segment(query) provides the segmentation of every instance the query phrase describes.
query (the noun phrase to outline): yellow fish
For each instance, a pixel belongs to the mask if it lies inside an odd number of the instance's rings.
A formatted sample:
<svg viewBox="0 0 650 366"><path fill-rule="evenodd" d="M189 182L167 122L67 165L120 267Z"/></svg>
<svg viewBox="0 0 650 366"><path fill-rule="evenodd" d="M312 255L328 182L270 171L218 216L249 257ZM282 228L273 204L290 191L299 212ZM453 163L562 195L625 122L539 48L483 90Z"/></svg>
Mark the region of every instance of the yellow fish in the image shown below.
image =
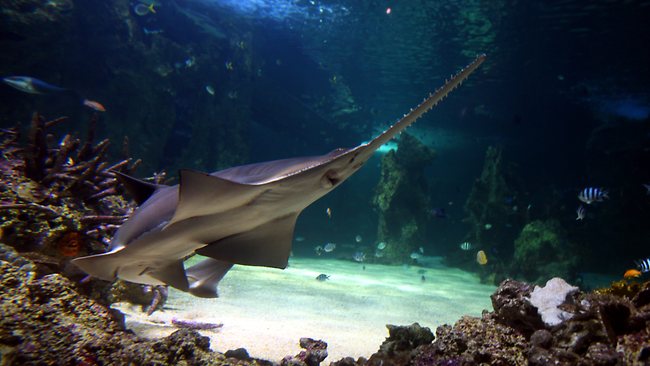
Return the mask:
<svg viewBox="0 0 650 366"><path fill-rule="evenodd" d="M326 209L326 213L329 219L330 218L332 217L332 211L329 207Z"/></svg>
<svg viewBox="0 0 650 366"><path fill-rule="evenodd" d="M483 250L481 250L477 252L476 256L476 260L479 265L486 265L488 261L486 254Z"/></svg>

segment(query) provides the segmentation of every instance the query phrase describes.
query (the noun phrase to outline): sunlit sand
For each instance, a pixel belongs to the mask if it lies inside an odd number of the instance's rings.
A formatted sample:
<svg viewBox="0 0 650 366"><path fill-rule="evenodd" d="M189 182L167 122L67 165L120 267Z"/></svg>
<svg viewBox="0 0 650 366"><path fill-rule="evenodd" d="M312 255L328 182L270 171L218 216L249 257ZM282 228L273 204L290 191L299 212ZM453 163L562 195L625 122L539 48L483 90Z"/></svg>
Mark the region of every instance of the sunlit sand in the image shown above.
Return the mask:
<svg viewBox="0 0 650 366"><path fill-rule="evenodd" d="M176 330L171 324L171 319L177 319L224 324L220 329L199 331L210 338L212 349L222 352L241 347L246 348L251 356L278 361L286 355L296 355L300 350L298 342L301 337L321 339L328 343L329 356L326 363L347 356L369 356L376 351L387 335L386 324L406 325L417 322L432 329L445 323L452 324L464 314L478 316L483 309L491 309L490 295L495 290L494 286L480 284L476 275L440 265L429 268L414 266L393 266L366 264L364 268L361 264L347 261L304 258L291 258L289 267L285 270L240 266L234 266L219 286L220 299L201 299L172 289L164 310L147 317L138 307L121 304L116 306L127 315L127 326L138 334L150 338L163 337ZM321 272L330 276L329 280L322 282L315 279Z"/></svg>

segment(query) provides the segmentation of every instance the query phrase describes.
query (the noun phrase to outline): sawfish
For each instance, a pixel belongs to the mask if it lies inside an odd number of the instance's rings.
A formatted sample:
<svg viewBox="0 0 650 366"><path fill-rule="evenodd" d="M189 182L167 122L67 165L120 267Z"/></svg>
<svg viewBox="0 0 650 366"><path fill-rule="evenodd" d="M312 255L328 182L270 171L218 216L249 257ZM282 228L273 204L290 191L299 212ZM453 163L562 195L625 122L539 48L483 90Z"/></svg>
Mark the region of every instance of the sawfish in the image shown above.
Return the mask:
<svg viewBox="0 0 650 366"><path fill-rule="evenodd" d="M340 148L320 156L300 157L233 167L210 174L191 170L180 170L179 184L171 186L153 184L115 171L117 177L139 206L117 231L106 253L76 258L72 262L90 275L111 282L117 278L136 283L155 285L167 285L200 297L218 297L217 285L234 264L286 268L290 254L295 224L298 216L308 206L331 191L361 168L373 153L431 109L473 73L485 59L485 55L480 55L427 98L379 136L354 148ZM207 257L187 269L184 265L185 260L196 254Z"/></svg>

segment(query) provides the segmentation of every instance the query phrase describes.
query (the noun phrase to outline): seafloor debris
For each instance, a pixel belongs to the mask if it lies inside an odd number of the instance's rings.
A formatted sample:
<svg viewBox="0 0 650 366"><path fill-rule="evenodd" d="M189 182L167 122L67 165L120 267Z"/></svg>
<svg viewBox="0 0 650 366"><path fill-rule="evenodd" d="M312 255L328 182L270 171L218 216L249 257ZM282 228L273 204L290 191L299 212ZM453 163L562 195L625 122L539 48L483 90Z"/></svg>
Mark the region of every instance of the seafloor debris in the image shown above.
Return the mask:
<svg viewBox="0 0 650 366"><path fill-rule="evenodd" d="M188 320L173 318L171 322L175 327L183 329L200 330L211 330L218 329L223 327L223 323L219 323L203 322L195 320Z"/></svg>

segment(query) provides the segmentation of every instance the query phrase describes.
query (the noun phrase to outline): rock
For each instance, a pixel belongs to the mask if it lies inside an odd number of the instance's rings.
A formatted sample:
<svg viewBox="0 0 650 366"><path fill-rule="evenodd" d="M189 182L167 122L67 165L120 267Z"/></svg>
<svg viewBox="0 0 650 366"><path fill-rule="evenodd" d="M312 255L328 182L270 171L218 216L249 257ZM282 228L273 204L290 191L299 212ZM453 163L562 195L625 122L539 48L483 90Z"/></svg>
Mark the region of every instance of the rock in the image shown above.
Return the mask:
<svg viewBox="0 0 650 366"><path fill-rule="evenodd" d="M230 358L235 358L239 360L247 360L251 359L250 355L249 354L245 348L238 348L234 350L229 350L224 353L225 357Z"/></svg>
<svg viewBox="0 0 650 366"><path fill-rule="evenodd" d="M290 356L285 357L281 362L281 366L317 366L328 356L327 349L327 343L321 340L316 340L309 338L301 338L299 345L305 350L300 352L298 355L292 357Z"/></svg>
<svg viewBox="0 0 650 366"><path fill-rule="evenodd" d="M505 280L499 287L491 297L491 299L496 318L500 323L507 325L528 336L538 329L544 328L544 324L536 309L528 300L533 289L531 285L521 282L513 280Z"/></svg>
<svg viewBox="0 0 650 366"><path fill-rule="evenodd" d="M561 278L554 278L547 281L546 286L542 287L536 286L530 295L530 303L537 308L537 310L545 324L549 326L554 326L559 324L563 321L571 318L573 314L560 309L559 306L570 300L568 296L579 290L578 287L572 286L567 283Z"/></svg>
<svg viewBox="0 0 650 366"><path fill-rule="evenodd" d="M452 327L447 325L437 328L435 341L431 344L418 348L412 364L418 366L439 365L472 365L481 364L504 365L524 365L526 359L525 354L527 343L525 338L512 328L497 322L494 314L485 314L480 318L466 316L462 318Z"/></svg>
<svg viewBox="0 0 650 366"><path fill-rule="evenodd" d="M530 340L531 345L535 347L540 347L546 349L550 348L552 344L553 339L553 335L547 329L541 329L536 331L531 335Z"/></svg>
<svg viewBox="0 0 650 366"><path fill-rule="evenodd" d="M2 364L20 365L33 364L113 365L130 364L148 365L152 364L215 365L231 364L224 356L209 349L209 339L192 330L179 330L168 337L156 340L145 340L124 329L120 320L115 318L110 309L78 293L73 282L58 273L38 278L34 275L32 264L7 247L0 247L0 319L0 348L2 352ZM259 365L260 360L240 361L239 365Z"/></svg>

